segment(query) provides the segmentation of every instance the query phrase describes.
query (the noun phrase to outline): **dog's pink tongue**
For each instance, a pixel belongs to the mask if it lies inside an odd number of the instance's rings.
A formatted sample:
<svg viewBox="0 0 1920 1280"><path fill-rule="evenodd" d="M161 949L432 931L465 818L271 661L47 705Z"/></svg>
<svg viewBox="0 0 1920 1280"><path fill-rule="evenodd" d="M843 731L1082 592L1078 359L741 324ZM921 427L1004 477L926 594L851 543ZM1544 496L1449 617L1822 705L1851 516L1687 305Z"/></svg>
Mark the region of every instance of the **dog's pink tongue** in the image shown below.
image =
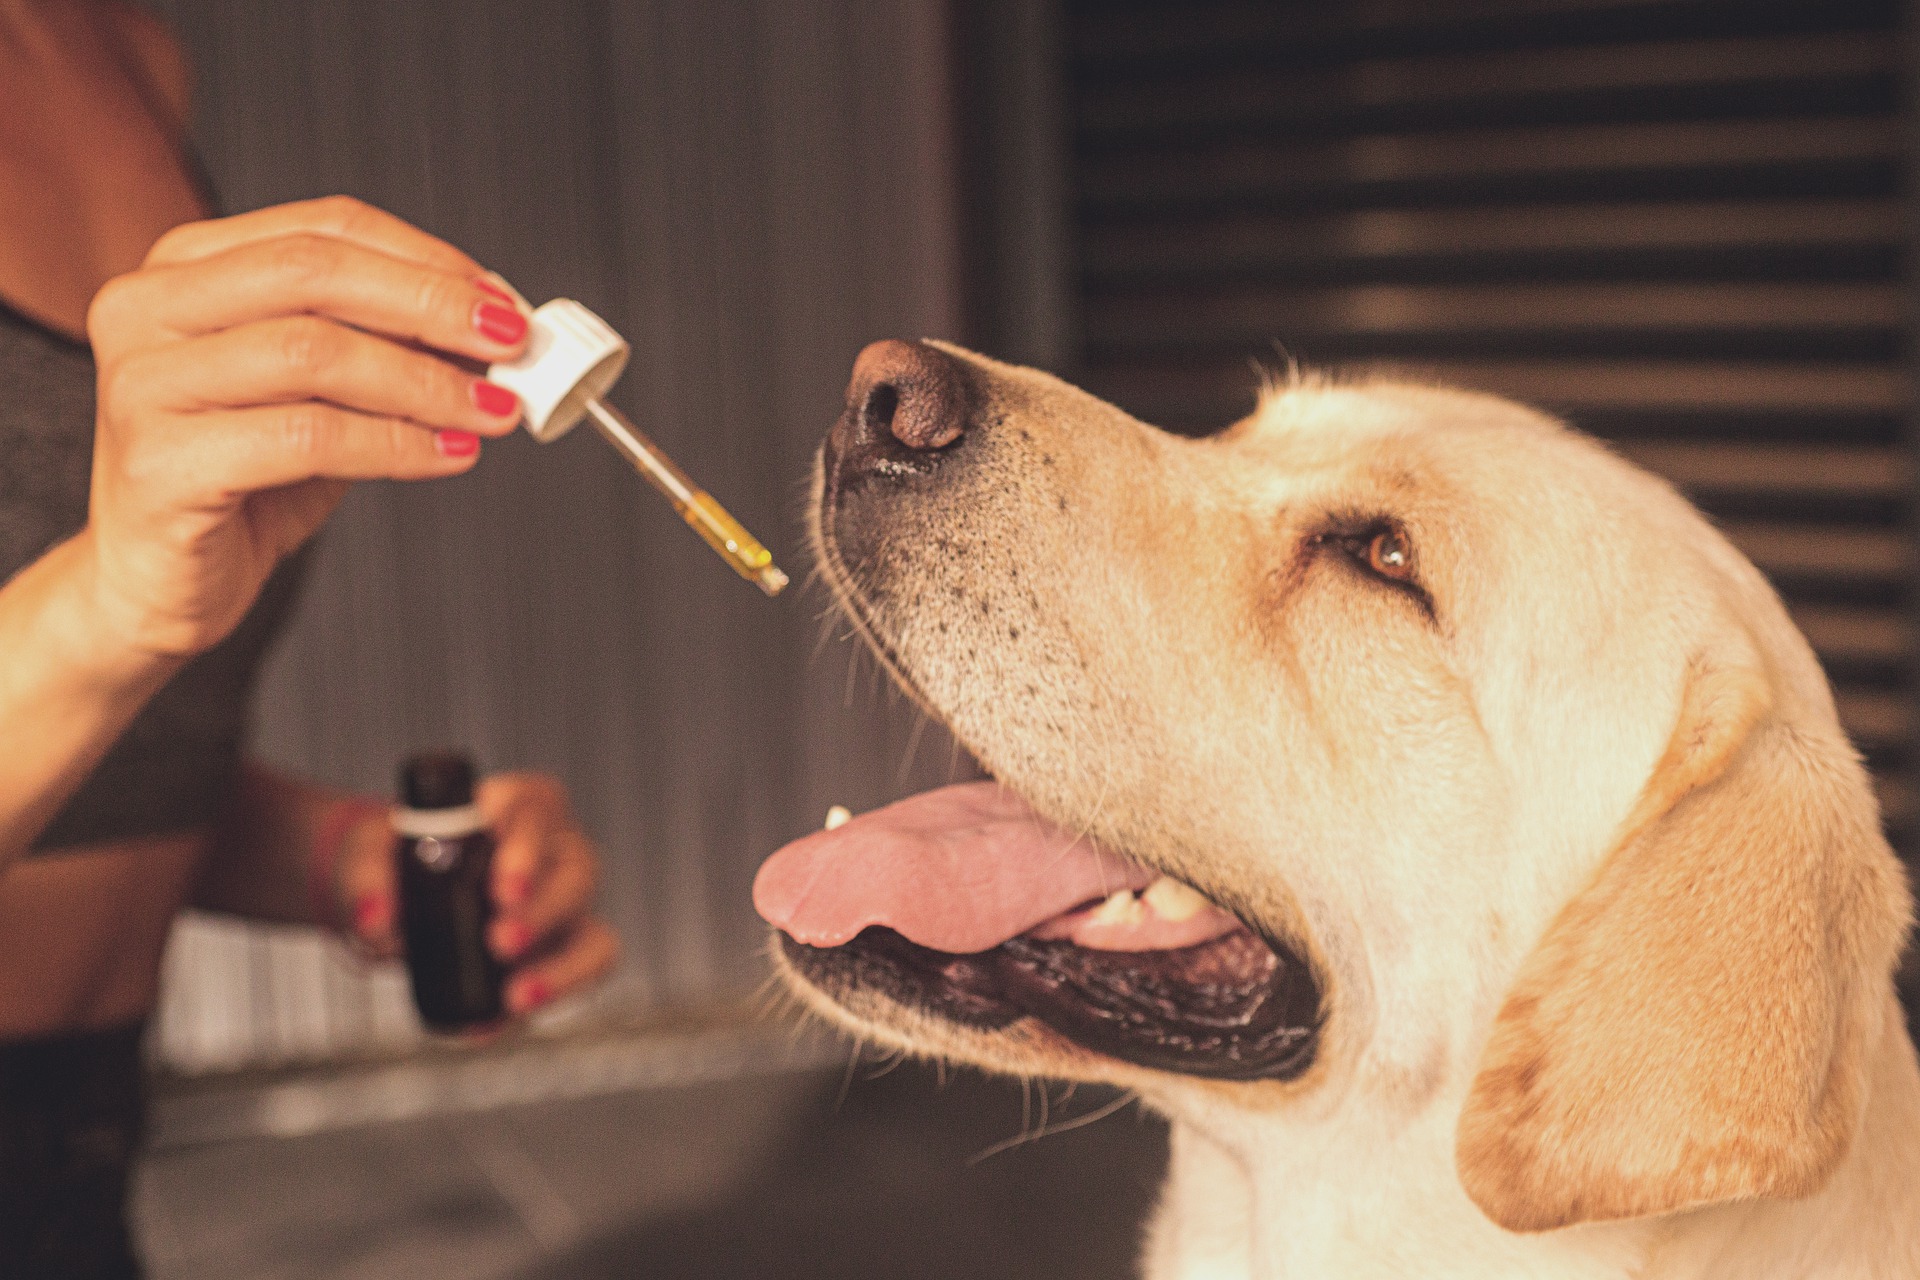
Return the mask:
<svg viewBox="0 0 1920 1280"><path fill-rule="evenodd" d="M754 906L767 921L803 944L822 947L843 945L869 925L884 925L927 948L961 954L988 950L1082 904L1121 889L1141 890L1155 878L1153 872L1047 823L1014 793L992 781L942 787L856 817L834 830L817 832L783 847L762 866L754 884Z"/></svg>

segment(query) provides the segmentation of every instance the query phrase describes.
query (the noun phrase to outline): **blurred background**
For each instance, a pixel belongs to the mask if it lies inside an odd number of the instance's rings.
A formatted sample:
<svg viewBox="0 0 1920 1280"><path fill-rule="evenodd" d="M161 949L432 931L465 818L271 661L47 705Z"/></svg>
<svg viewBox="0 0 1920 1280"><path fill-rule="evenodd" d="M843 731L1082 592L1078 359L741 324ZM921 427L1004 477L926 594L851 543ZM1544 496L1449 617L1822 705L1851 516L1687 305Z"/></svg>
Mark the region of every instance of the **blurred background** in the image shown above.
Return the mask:
<svg viewBox="0 0 1920 1280"><path fill-rule="evenodd" d="M1825 663L1903 852L1915 819L1911 373L1912 6L1884 0L566 0L158 0L198 65L197 140L229 211L336 191L368 198L462 245L534 298L578 297L633 340L636 358L614 398L795 570L808 465L861 345L882 336L943 336L1066 374L1157 425L1204 433L1250 408L1258 365L1387 363L1544 404L1681 484L1776 582ZM154 1048L160 1125L142 1187L142 1225L156 1276L1089 1275L1124 1274L1161 1160L1163 1133L1133 1111L977 1160L1036 1119L1020 1089L862 1063L846 1045L757 1017L764 939L747 894L758 862L840 802L861 810L950 776L950 744L891 697L807 589L770 604L730 574L590 432L547 446L507 441L471 477L425 488L362 485L327 530L301 614L268 673L255 738L264 757L326 781L380 792L408 749L466 743L488 765L561 773L607 859L604 905L625 939L624 967L603 993L504 1046L459 1053L421 1039L397 974L367 974L320 938L196 917L176 932ZM1093 1115L1107 1097L1048 1098L1055 1124Z"/></svg>

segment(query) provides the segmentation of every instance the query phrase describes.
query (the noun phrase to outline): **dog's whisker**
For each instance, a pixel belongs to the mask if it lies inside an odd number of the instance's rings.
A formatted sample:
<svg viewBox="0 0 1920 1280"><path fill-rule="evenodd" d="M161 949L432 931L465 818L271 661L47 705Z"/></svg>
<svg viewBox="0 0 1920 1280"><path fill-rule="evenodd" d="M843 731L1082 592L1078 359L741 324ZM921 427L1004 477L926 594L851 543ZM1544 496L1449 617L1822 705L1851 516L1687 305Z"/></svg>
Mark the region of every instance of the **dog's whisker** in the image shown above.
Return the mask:
<svg viewBox="0 0 1920 1280"><path fill-rule="evenodd" d="M843 691L843 709L852 710L854 703L854 687L859 667L858 648L850 645L846 679Z"/></svg>
<svg viewBox="0 0 1920 1280"><path fill-rule="evenodd" d="M1104 810L1107 798L1111 789L1114 773L1112 764L1108 763L1104 768L1100 788L1091 811L1085 820L1075 824L1075 833L1055 856L1055 862L1065 859L1081 846L1082 841L1091 841L1092 831ZM1107 869L1104 861L1098 864L1101 877L1102 897L1109 896L1114 889L1107 877Z"/></svg>
<svg viewBox="0 0 1920 1280"><path fill-rule="evenodd" d="M865 1082L870 1082L879 1080L893 1073L906 1060L906 1056L902 1054L892 1054L880 1060L873 1069L864 1074L861 1079Z"/></svg>
<svg viewBox="0 0 1920 1280"><path fill-rule="evenodd" d="M816 639L809 657L809 664L819 663L829 649L839 638L836 634L837 617L830 612L822 615L818 622Z"/></svg>
<svg viewBox="0 0 1920 1280"><path fill-rule="evenodd" d="M778 973L771 971L754 992L749 1002L759 1018L770 1021L788 1008L793 1000L792 994L788 991Z"/></svg>
<svg viewBox="0 0 1920 1280"><path fill-rule="evenodd" d="M1086 1114L1063 1121L1049 1128L1044 1119L1040 1129L1030 1134L1023 1133L995 1144L976 1154L967 1161L968 1167L973 1167L994 1156L1045 1137L1055 1136L1089 1126L1114 1114L1138 1098L1133 1091L1127 1091L1100 1107Z"/></svg>
<svg viewBox="0 0 1920 1280"><path fill-rule="evenodd" d="M896 773L896 785L904 786L910 778L920 744L930 719L924 711L916 708L916 714L909 731L908 741L900 764Z"/></svg>
<svg viewBox="0 0 1920 1280"><path fill-rule="evenodd" d="M855 1037L852 1044L849 1058L835 1102L833 1110L838 1113L847 1101L855 1074L862 1060L864 1047L864 1040Z"/></svg>

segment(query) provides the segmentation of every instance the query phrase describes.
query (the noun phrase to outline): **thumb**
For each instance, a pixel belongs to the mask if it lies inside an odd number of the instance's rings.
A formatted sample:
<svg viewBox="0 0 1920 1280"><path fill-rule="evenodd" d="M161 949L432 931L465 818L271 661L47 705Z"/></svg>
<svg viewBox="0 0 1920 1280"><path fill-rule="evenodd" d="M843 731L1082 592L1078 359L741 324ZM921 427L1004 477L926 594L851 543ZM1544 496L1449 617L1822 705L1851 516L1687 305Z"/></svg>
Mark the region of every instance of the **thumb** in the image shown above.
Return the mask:
<svg viewBox="0 0 1920 1280"><path fill-rule="evenodd" d="M375 959L391 959L401 953L397 927L397 874L393 859L394 836L387 814L383 811L360 820L344 838L338 866L339 919L344 922L344 931L363 953Z"/></svg>

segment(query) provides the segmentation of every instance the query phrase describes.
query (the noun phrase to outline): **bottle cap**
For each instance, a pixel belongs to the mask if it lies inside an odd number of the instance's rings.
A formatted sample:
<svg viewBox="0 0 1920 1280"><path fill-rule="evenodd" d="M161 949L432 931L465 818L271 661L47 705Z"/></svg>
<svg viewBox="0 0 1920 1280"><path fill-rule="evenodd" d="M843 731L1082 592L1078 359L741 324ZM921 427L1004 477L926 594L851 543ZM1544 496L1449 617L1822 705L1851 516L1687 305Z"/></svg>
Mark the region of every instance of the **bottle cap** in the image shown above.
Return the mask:
<svg viewBox="0 0 1920 1280"><path fill-rule="evenodd" d="M531 311L528 344L520 359L490 366L488 379L514 391L523 401L526 430L544 444L560 438L584 417L586 401L604 396L618 380L626 365L630 348L623 338L589 309L571 299L555 299Z"/></svg>
<svg viewBox="0 0 1920 1280"><path fill-rule="evenodd" d="M460 808L474 803L475 769L471 756L456 750L440 750L416 754L405 760L400 770L399 783L401 802L406 808L415 810Z"/></svg>

